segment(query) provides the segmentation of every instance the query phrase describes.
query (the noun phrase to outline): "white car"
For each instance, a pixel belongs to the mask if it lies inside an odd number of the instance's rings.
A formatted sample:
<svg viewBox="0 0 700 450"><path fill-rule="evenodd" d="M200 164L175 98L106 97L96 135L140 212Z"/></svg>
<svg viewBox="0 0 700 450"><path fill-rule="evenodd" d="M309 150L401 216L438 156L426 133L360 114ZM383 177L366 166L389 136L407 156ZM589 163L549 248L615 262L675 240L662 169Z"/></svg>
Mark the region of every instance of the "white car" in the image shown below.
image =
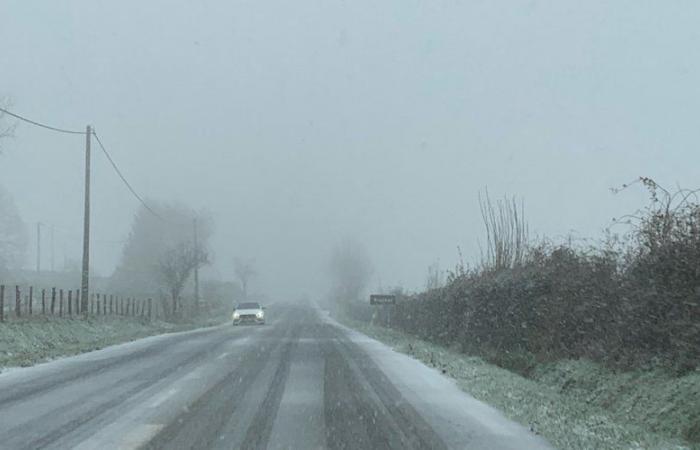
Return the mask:
<svg viewBox="0 0 700 450"><path fill-rule="evenodd" d="M263 325L265 324L265 317L264 308L259 303L253 302L246 302L238 305L234 310L232 315L233 325L248 323Z"/></svg>

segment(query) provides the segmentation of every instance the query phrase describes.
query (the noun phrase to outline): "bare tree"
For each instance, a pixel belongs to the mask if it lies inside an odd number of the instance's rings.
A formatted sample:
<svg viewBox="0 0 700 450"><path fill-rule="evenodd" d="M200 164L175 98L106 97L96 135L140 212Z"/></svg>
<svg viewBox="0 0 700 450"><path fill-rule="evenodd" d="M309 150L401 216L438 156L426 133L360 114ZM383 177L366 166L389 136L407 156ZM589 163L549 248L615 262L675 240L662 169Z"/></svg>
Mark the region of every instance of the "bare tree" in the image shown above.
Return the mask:
<svg viewBox="0 0 700 450"><path fill-rule="evenodd" d="M7 138L13 137L16 126L16 122L14 123L8 124L6 118L7 115L4 112L0 111L0 153L2 153L2 141ZM0 97L0 107L5 108L11 106L10 101L5 97Z"/></svg>
<svg viewBox="0 0 700 450"><path fill-rule="evenodd" d="M524 219L524 204L522 200L518 203L515 197L510 198L506 197L493 203L490 198L487 189L484 195L479 194L479 205L487 236L486 249L486 254L482 254L482 263L485 269L496 270L515 267L523 263L527 249L529 235L528 226Z"/></svg>
<svg viewBox="0 0 700 450"><path fill-rule="evenodd" d="M208 263L208 255L204 250L197 248L189 241L183 241L166 250L161 256L158 267L162 282L168 290L171 296L172 304L172 312L175 313L178 308L178 301L187 281L195 268Z"/></svg>
<svg viewBox="0 0 700 450"><path fill-rule="evenodd" d="M20 267L24 261L26 255L28 240L27 232L24 224L10 195L0 185L0 274L5 270Z"/></svg>
<svg viewBox="0 0 700 450"><path fill-rule="evenodd" d="M189 242L193 239L192 230L192 217L198 215L198 245L206 251L212 231L213 223L206 212L197 212L185 205L177 203L166 203L148 200L149 207L159 215L156 216L143 206L138 209L134 217L130 232L123 247L120 261L110 280L110 289L126 294L137 296L150 295L159 291L162 281L159 267L164 254L182 242Z"/></svg>
<svg viewBox="0 0 700 450"><path fill-rule="evenodd" d="M239 281L242 291L244 300L248 298L248 289L249 283L252 278L258 274L255 268L252 260L245 261L241 259L236 258L234 262L234 270L235 274Z"/></svg>
<svg viewBox="0 0 700 450"><path fill-rule="evenodd" d="M347 239L335 247L330 260L330 272L332 280L333 297L342 303L348 303L359 299L363 291L367 288L372 272L371 262L364 247L356 241Z"/></svg>

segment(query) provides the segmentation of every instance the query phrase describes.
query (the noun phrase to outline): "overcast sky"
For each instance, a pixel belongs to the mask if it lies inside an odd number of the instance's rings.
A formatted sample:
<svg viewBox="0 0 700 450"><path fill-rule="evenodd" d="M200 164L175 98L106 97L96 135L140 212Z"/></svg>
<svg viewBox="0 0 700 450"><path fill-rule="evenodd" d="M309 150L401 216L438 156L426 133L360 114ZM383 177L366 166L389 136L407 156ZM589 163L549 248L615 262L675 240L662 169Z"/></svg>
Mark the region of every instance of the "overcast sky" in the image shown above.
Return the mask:
<svg viewBox="0 0 700 450"><path fill-rule="evenodd" d="M424 284L427 265L439 259L444 269L455 265L459 245L468 261L476 258L482 231L476 194L487 185L492 195L514 194L524 198L531 229L539 234L598 237L612 218L640 207L645 197L639 188L614 196L608 190L643 174L669 186L700 187L700 1L456 1L428 0L338 1L54 1L0 0L0 94L12 98L14 111L56 126L81 129L91 123L135 188L144 196L161 200L177 200L210 211L215 220L213 276L231 278L233 257L255 258L260 274L253 289L277 297L324 293L325 265L334 243L348 235L366 244L375 268L374 283L418 289ZM79 258L82 214L83 139L20 125L0 158L0 182L13 196L28 227L39 221L55 224L57 258ZM101 155L95 152L93 182L93 263L102 274L110 274L115 265L137 204Z"/></svg>

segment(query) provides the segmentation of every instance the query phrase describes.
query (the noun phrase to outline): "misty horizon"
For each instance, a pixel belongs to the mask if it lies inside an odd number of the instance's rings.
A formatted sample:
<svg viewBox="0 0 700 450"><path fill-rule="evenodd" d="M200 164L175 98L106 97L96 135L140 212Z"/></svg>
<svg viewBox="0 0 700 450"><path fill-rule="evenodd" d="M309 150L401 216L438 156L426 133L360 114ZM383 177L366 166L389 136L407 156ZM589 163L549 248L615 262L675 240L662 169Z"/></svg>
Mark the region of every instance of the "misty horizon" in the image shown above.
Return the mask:
<svg viewBox="0 0 700 450"><path fill-rule="evenodd" d="M336 243L352 238L366 247L373 269L371 286L423 289L428 266L438 261L444 271L459 263L459 247L467 264L478 261L484 234L477 195L487 188L494 199L513 195L523 200L532 236L600 239L612 220L646 205L647 193L639 187L613 195L610 189L647 175L663 186L695 188L699 135L695 121L700 105L700 62L693 56L700 6L661 5L637 8L625 3L547 4L532 1L514 2L510 8L481 2L288 3L157 2L126 4L43 3L39 6L11 0L5 3L0 36L6 48L0 55L0 96L10 98L12 111L54 126L82 130L92 125L132 185L149 201L181 203L212 216L212 263L201 276L231 280L235 258L254 260L258 271L251 290L275 298L322 297L327 291L327 262ZM56 267L81 258L84 136L57 135L19 122L13 139L2 141L0 184L12 197L30 237L25 268L33 268L36 222L54 226ZM97 272L108 277L117 266L138 205L99 150L93 146L91 262ZM42 267L49 268L48 245L43 253Z"/></svg>

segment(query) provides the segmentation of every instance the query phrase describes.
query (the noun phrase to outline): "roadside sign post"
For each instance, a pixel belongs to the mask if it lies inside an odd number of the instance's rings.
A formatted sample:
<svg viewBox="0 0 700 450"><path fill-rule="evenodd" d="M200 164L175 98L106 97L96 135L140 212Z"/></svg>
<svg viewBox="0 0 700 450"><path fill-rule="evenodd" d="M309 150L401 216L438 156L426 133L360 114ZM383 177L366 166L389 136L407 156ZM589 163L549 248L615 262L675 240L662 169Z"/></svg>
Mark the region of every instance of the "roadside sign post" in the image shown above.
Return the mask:
<svg viewBox="0 0 700 450"><path fill-rule="evenodd" d="M370 297L370 304L378 307L382 305L385 312L386 322L385 326L391 327L391 311L392 307L396 304L396 295L372 294Z"/></svg>

